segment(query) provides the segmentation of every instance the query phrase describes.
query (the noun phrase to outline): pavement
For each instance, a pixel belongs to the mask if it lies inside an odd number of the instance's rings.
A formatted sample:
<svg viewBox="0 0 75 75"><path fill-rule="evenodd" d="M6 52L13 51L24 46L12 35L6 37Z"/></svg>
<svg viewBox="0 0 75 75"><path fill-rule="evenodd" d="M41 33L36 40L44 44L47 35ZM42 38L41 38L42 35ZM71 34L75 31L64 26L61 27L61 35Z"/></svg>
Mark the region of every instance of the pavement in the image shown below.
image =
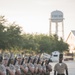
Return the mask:
<svg viewBox="0 0 75 75"><path fill-rule="evenodd" d="M64 61L64 63L66 63L68 67L68 69L69 75L75 75L75 60L73 61ZM53 62L49 63L52 65L52 73L51 71L50 75L54 75L54 67L57 62Z"/></svg>

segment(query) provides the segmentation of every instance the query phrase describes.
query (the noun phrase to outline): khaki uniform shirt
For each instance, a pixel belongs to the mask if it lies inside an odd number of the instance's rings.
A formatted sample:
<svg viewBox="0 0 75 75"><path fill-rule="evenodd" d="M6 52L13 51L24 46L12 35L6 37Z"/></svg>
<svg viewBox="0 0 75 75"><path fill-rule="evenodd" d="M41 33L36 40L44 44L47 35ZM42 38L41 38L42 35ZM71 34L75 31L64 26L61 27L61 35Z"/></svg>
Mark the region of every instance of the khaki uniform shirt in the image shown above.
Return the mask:
<svg viewBox="0 0 75 75"><path fill-rule="evenodd" d="M38 64L38 67L39 73L42 73L43 69L44 68L40 65L42 64Z"/></svg>
<svg viewBox="0 0 75 75"><path fill-rule="evenodd" d="M4 75L6 75L6 69L4 65L2 64L0 64L0 70L3 74L4 72Z"/></svg>
<svg viewBox="0 0 75 75"><path fill-rule="evenodd" d="M9 65L10 71L11 69L13 73L14 72L15 74L16 70L16 69L14 65L12 64Z"/></svg>
<svg viewBox="0 0 75 75"><path fill-rule="evenodd" d="M20 68L20 64L19 66L18 62L16 62L15 67L15 69L19 71L20 72L21 72Z"/></svg>
<svg viewBox="0 0 75 75"><path fill-rule="evenodd" d="M54 68L54 72L55 71L59 74L64 74L65 70L69 69L68 68L66 64L64 63L57 63Z"/></svg>
<svg viewBox="0 0 75 75"><path fill-rule="evenodd" d="M28 68L27 64L22 64L22 65L25 69L29 69Z"/></svg>

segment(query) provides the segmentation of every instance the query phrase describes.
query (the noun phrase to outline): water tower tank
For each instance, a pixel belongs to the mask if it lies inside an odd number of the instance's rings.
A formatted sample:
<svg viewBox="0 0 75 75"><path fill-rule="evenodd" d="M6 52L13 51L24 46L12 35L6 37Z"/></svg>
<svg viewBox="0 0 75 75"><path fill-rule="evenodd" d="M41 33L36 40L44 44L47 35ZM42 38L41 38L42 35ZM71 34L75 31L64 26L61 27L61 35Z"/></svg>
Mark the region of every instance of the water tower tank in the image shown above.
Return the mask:
<svg viewBox="0 0 75 75"><path fill-rule="evenodd" d="M51 12L51 21L54 22L62 22L63 20L63 13L60 11L56 10L56 11Z"/></svg>

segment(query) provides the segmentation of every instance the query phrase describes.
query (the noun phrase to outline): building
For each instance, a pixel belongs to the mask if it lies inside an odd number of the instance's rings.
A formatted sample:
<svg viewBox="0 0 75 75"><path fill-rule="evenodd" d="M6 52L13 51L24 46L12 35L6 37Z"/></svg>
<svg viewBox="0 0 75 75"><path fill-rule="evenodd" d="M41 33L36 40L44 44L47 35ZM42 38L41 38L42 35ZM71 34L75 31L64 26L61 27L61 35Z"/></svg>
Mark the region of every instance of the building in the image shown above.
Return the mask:
<svg viewBox="0 0 75 75"><path fill-rule="evenodd" d="M71 53L75 53L75 30L72 30L69 34L67 38L66 43L70 44L69 45L69 52Z"/></svg>

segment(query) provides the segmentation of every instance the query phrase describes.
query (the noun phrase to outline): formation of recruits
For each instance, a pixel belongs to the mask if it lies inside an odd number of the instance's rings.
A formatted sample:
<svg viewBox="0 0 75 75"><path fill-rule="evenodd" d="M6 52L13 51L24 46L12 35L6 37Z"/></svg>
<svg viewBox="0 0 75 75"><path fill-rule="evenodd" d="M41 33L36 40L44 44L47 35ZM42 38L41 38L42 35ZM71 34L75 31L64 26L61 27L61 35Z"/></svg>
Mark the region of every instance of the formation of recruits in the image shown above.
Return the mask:
<svg viewBox="0 0 75 75"><path fill-rule="evenodd" d="M51 61L49 59L45 59L45 60L40 58L40 57L26 56L23 57L21 54L18 54L16 58L13 54L7 55L9 54L3 54L5 55L0 55L0 75L50 75L51 70L52 72L52 67L49 62ZM63 62L62 63L63 57L63 56L61 53L59 56L59 61L56 65L55 63L54 70L54 75L68 75L68 69L67 65Z"/></svg>
<svg viewBox="0 0 75 75"><path fill-rule="evenodd" d="M50 73L52 70L52 66L48 63L51 61L47 59L47 60L40 59L40 57L35 57L35 58L31 56L24 56L24 57L20 54L19 53L16 57L12 54L11 53L9 57L8 54L3 54L5 55L0 55L0 75L50 75Z"/></svg>

